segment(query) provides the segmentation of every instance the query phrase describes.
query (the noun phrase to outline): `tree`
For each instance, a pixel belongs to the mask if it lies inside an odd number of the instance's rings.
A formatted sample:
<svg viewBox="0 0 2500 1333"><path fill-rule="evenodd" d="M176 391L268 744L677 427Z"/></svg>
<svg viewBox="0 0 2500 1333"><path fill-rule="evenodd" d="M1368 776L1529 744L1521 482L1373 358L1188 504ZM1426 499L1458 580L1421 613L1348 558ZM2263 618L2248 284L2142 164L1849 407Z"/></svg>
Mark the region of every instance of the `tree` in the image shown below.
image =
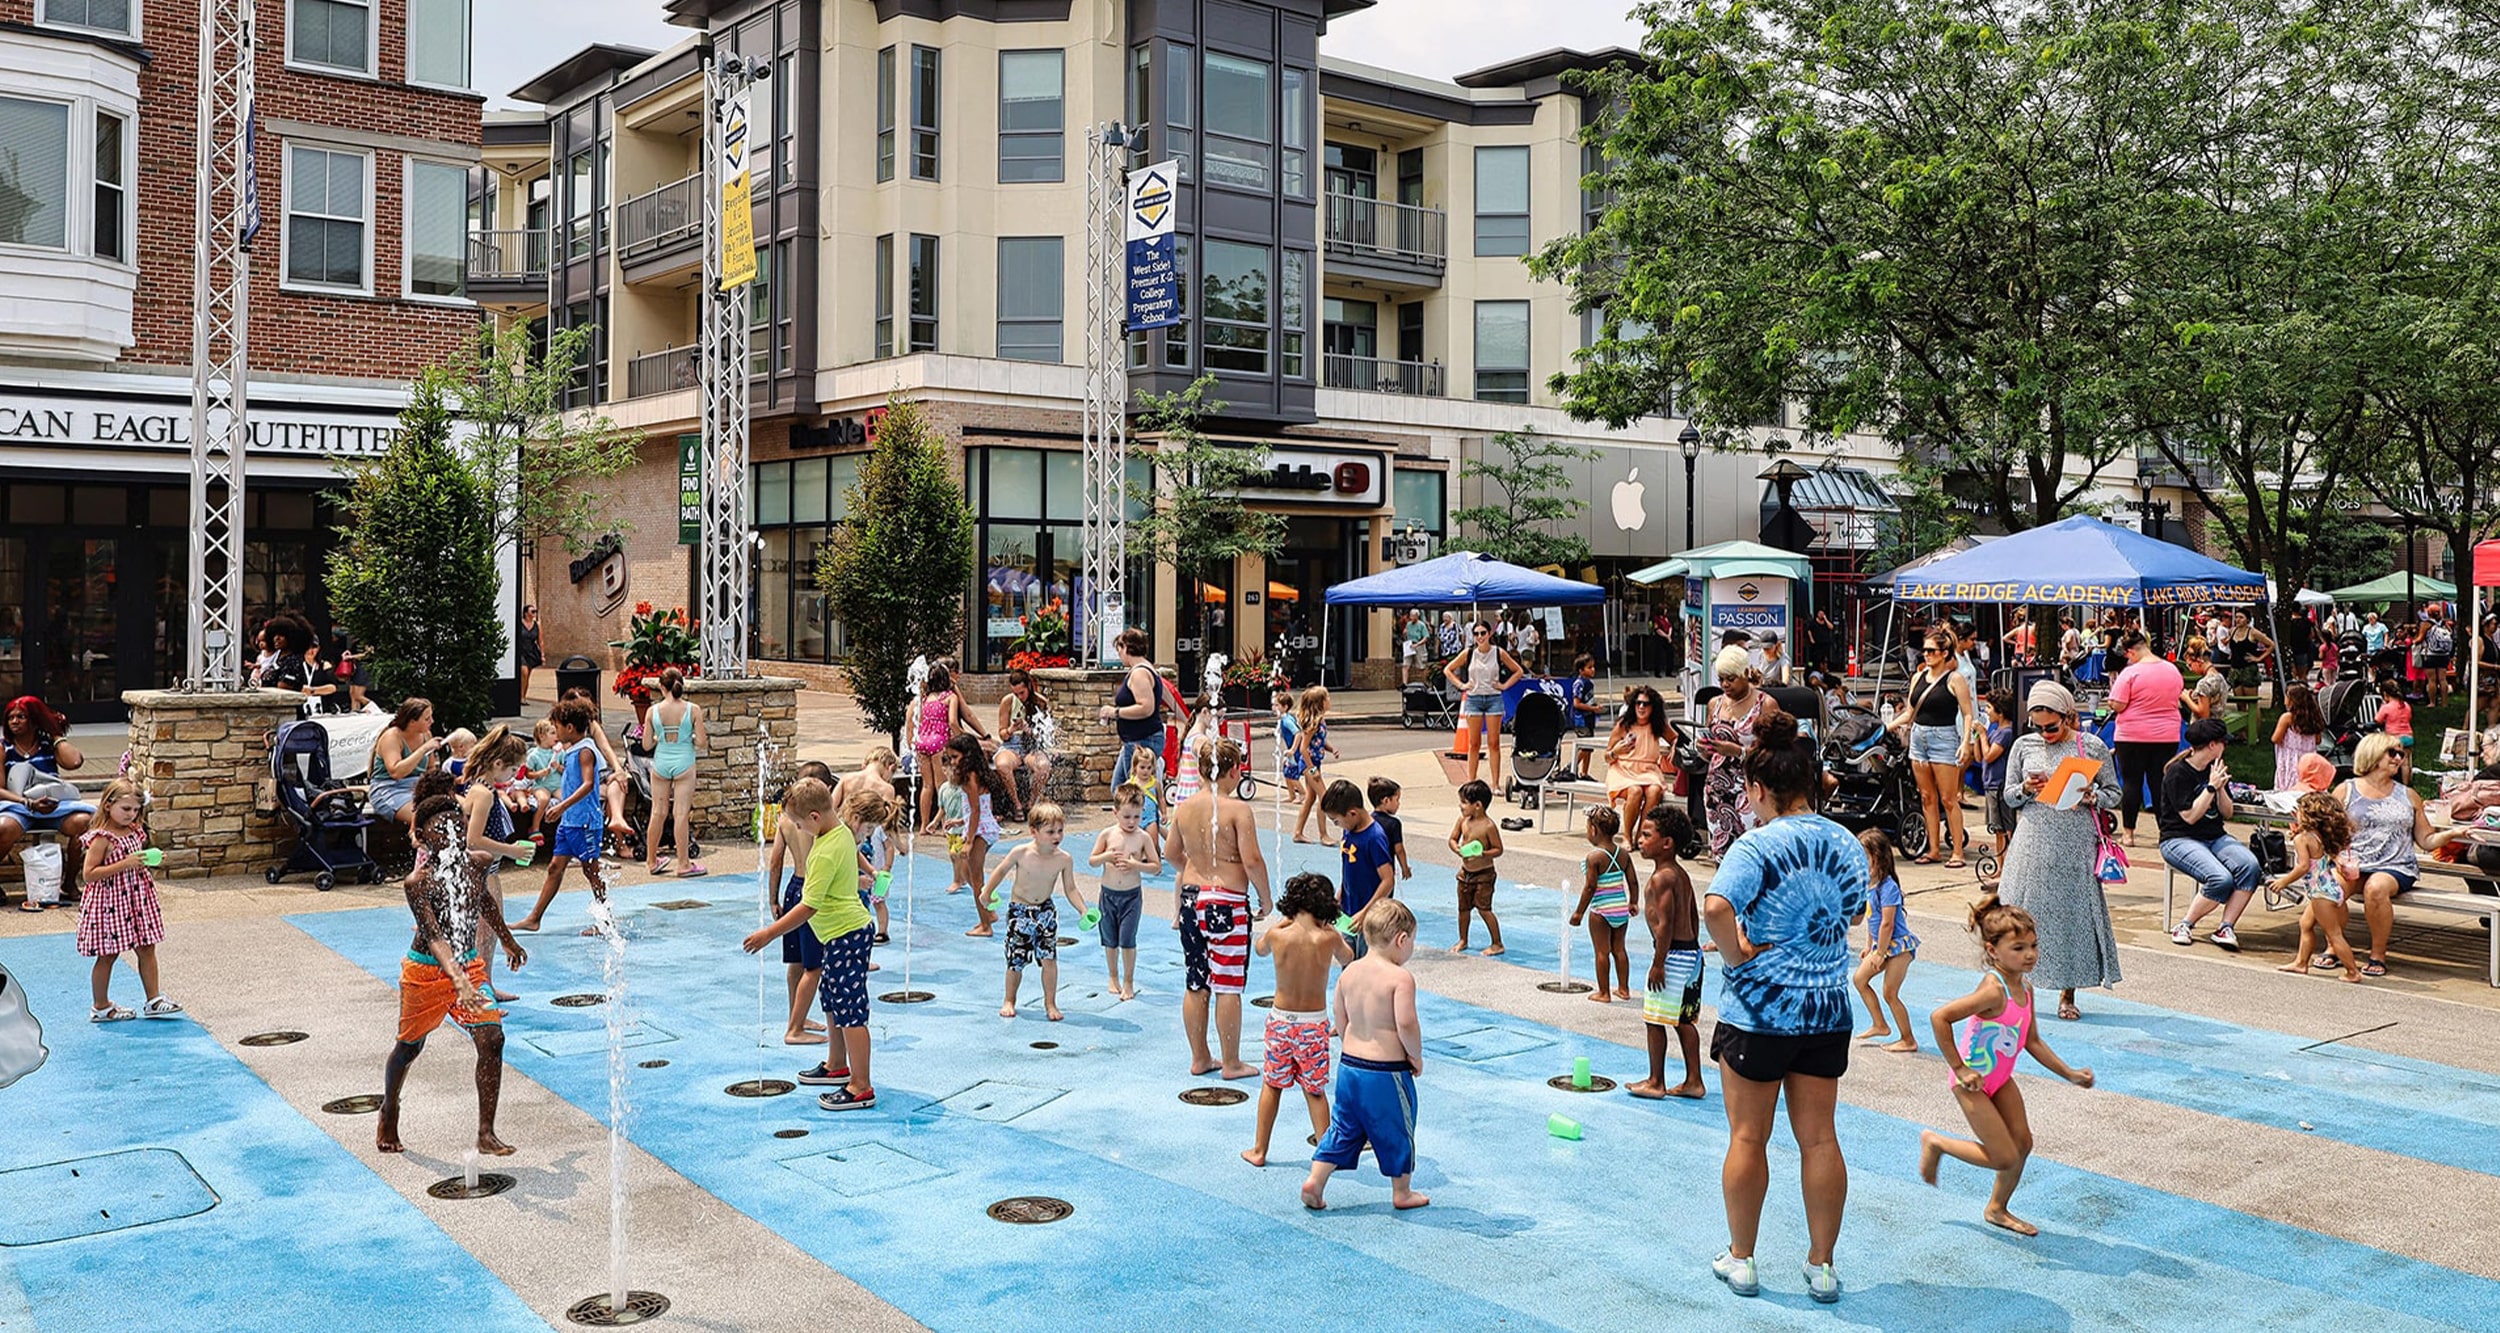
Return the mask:
<svg viewBox="0 0 2500 1333"><path fill-rule="evenodd" d="M608 515L613 488L600 484L635 464L637 438L598 415L565 411L565 392L586 370L592 331L586 324L551 334L543 354L532 357L530 334L518 325L499 331L484 323L451 360L420 373L465 427L457 452L498 504L494 530L498 545L555 540L575 555L620 525Z"/></svg>
<svg viewBox="0 0 2500 1333"><path fill-rule="evenodd" d="M1182 390L1167 394L1143 393L1137 415L1139 437L1157 441L1151 459L1153 480L1148 484L1128 483L1127 490L1133 513L1127 532L1132 553L1171 567L1184 588L1183 601L1199 607L1198 636L1202 644L1209 635L1211 612L1205 597L1193 595L1209 574L1225 570L1240 556L1270 557L1280 545L1286 522L1282 515L1248 508L1239 498L1242 490L1255 484L1269 469L1260 451L1218 444L1206 438L1199 427L1205 416L1222 412L1226 404L1206 397L1216 380L1205 374Z"/></svg>
<svg viewBox="0 0 2500 1333"><path fill-rule="evenodd" d="M851 649L841 668L873 731L892 736L904 730L910 698L909 665L917 657L937 658L955 652L962 639L966 590L972 585L976 562L974 517L960 482L949 469L945 444L914 400L893 398L848 497L849 517L819 554L814 579L827 598L828 611L846 627Z"/></svg>
<svg viewBox="0 0 2500 1333"><path fill-rule="evenodd" d="M1494 434L1485 457L1462 460L1461 477L1484 483L1479 504L1457 510L1449 516L1453 525L1472 534L1469 541L1480 554L1529 568L1584 565L1591 557L1586 538L1552 531L1554 525L1574 518L1587 507L1559 459L1591 459L1595 452L1567 445L1524 429ZM1502 450L1502 462L1491 457L1491 448Z"/></svg>
<svg viewBox="0 0 2500 1333"><path fill-rule="evenodd" d="M330 556L329 595L333 612L363 648L375 693L385 699L427 697L446 727L484 727L492 712L489 688L505 646L505 630L496 606L495 503L453 442L454 418L439 381L422 377L400 419L401 432L383 457L354 471L340 500L342 543Z"/></svg>

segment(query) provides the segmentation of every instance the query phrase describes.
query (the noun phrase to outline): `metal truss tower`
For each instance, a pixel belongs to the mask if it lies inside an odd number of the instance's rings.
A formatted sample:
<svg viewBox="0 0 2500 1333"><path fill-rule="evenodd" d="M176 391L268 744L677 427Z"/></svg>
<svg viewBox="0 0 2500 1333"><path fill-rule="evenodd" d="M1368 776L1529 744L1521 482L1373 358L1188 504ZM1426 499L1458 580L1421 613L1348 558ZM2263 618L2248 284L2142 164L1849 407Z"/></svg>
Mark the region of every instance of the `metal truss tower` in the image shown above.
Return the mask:
<svg viewBox="0 0 2500 1333"><path fill-rule="evenodd" d="M1125 274L1128 132L1117 121L1087 130L1087 202L1082 487L1084 619L1080 665L1096 664L1112 656L1106 630L1114 619L1126 625L1125 575L1127 566L1127 355Z"/></svg>
<svg viewBox="0 0 2500 1333"><path fill-rule="evenodd" d="M749 517L750 420L750 292L745 285L727 286L729 264L725 239L733 232L751 239L751 224L734 226L723 194L728 185L745 177L750 122L745 114L732 115L732 101L771 71L769 63L758 58L751 69L739 57L714 55L706 63L705 115L704 272L699 352L702 452L699 636L703 674L717 678L737 678L747 673L752 533ZM751 208L741 189L738 207Z"/></svg>
<svg viewBox="0 0 2500 1333"><path fill-rule="evenodd" d="M184 683L193 689L230 689L241 685L244 494L248 443L248 346L251 246L259 227L253 118L255 25L253 0L200 0L195 176L195 244L192 377L189 579L191 588Z"/></svg>

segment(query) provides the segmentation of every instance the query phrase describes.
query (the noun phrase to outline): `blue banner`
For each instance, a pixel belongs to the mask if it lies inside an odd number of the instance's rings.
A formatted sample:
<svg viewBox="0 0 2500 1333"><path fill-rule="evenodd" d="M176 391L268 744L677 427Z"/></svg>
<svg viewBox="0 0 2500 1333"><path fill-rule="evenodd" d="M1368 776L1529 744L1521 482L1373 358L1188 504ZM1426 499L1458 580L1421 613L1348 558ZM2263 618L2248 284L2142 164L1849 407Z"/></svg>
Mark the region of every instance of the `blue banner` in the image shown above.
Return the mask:
<svg viewBox="0 0 2500 1333"><path fill-rule="evenodd" d="M1177 215L1177 163L1168 160L1133 172L1128 184L1125 234L1127 242L1127 328L1132 331L1173 327L1183 322L1182 286L1177 261L1175 230Z"/></svg>

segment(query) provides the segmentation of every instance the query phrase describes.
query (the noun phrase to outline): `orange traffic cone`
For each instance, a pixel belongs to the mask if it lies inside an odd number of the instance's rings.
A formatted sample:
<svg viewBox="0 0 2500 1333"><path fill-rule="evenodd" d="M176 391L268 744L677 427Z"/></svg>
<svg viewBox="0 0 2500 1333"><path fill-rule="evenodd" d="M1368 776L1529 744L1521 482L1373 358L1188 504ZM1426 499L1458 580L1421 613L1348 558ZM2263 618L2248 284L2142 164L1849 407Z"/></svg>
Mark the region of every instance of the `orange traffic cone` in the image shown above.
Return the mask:
<svg viewBox="0 0 2500 1333"><path fill-rule="evenodd" d="M1475 728L1468 719L1462 719L1456 731L1453 746L1453 753L1460 758L1465 758L1473 753L1475 744Z"/></svg>
<svg viewBox="0 0 2500 1333"><path fill-rule="evenodd" d="M1853 644L1849 650L1846 668L1847 675L1853 678L1860 675L1860 667L1857 649Z"/></svg>

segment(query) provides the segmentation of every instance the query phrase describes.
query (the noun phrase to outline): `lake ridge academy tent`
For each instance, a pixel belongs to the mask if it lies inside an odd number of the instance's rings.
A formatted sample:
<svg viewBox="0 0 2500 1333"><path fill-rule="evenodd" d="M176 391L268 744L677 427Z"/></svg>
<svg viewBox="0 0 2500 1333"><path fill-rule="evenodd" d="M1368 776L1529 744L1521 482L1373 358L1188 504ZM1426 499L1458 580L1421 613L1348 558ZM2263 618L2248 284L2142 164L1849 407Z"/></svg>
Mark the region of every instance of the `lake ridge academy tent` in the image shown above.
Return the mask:
<svg viewBox="0 0 2500 1333"><path fill-rule="evenodd" d="M2158 607L2214 604L2251 605L2265 601L2265 579L2201 554L2088 516L2080 516L2020 532L1906 572L1892 583L1893 597L1905 601L2081 605L2089 607Z"/></svg>

